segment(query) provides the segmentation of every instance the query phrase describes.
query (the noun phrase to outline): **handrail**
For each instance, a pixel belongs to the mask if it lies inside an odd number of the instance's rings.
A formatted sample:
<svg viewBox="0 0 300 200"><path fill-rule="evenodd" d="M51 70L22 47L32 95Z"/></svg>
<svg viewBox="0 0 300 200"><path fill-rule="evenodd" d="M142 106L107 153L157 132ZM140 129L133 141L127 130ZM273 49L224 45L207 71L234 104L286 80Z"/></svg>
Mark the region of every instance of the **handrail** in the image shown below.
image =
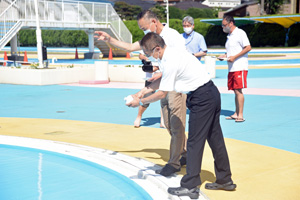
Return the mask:
<svg viewBox="0 0 300 200"><path fill-rule="evenodd" d="M0 20L3 16L1 15L4 15L15 3L19 0L16 0L10 4L0 15Z"/></svg>
<svg viewBox="0 0 300 200"><path fill-rule="evenodd" d="M74 24L75 23L79 25L86 24L95 25L96 28L98 24L110 24L114 29L120 38L127 42L132 42L131 34L110 3L106 3L75 1L66 0L56 1L50 1L44 0L38 2L39 11L41 27L48 22L61 22L66 24L70 23ZM17 20L21 19L25 21L33 22L36 14L34 8L34 0L14 0L14 2L4 11L6 11L14 5L19 7L11 10L17 14L15 15L9 16L5 19L12 20ZM1 16L5 15L3 12L0 17L1 22ZM55 28L55 23L51 25Z"/></svg>
<svg viewBox="0 0 300 200"><path fill-rule="evenodd" d="M22 21L21 20L17 21L14 25L14 26L11 27L1 39L0 42L0 49L2 49L9 40L14 36L14 34L20 30L22 25Z"/></svg>

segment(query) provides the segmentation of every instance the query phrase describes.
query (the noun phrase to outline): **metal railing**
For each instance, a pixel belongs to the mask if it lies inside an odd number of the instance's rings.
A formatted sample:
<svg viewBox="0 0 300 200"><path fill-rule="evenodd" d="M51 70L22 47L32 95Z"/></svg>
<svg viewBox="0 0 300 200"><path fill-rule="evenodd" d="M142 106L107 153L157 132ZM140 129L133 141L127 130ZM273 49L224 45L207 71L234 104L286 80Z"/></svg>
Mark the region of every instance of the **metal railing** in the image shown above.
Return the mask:
<svg viewBox="0 0 300 200"><path fill-rule="evenodd" d="M21 24L19 17L18 18L19 14L17 7L17 1L19 0L14 0L10 5L4 9L0 15L0 49L2 49L5 44L15 35L15 31L17 32L21 27L20 28ZM3 5L0 7L3 8ZM4 3L8 3L7 1Z"/></svg>
<svg viewBox="0 0 300 200"><path fill-rule="evenodd" d="M106 25L107 28L111 28L120 40L131 43L132 41L132 35L113 8L111 4L105 3L85 2L64 0L60 1L53 1L39 0L38 5L41 29L44 25L55 27L57 22L63 27L56 27L58 28L64 29L66 24L72 24L79 27L84 24L84 25L88 24L96 28L100 25ZM35 14L34 0L15 0L0 16L0 41L9 30L13 24L20 20L24 22L35 22Z"/></svg>

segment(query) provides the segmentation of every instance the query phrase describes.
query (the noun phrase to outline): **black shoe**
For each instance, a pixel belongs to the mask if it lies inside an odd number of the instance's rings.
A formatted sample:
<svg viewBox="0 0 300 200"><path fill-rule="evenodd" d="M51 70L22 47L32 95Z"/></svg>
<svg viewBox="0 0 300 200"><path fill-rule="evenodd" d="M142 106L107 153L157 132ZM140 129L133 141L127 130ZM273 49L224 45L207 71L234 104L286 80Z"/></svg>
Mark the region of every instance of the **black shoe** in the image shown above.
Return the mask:
<svg viewBox="0 0 300 200"><path fill-rule="evenodd" d="M168 164L166 164L163 168L155 171L156 173L161 175L164 176L169 176L176 172L179 172L180 171L180 167L179 169L177 169L172 166Z"/></svg>
<svg viewBox="0 0 300 200"><path fill-rule="evenodd" d="M189 190L189 189L181 187L176 187L178 188L168 188L168 193L173 195L182 196L188 196L192 199L198 199L199 195L199 189L197 187Z"/></svg>
<svg viewBox="0 0 300 200"><path fill-rule="evenodd" d="M182 166L186 165L186 157L181 157L180 162L181 167Z"/></svg>
<svg viewBox="0 0 300 200"><path fill-rule="evenodd" d="M205 184L205 188L207 189L214 190L225 190L229 191L236 190L234 189L238 186L235 184L234 185L232 181L229 182L224 184L219 184L215 182L213 183L209 183Z"/></svg>

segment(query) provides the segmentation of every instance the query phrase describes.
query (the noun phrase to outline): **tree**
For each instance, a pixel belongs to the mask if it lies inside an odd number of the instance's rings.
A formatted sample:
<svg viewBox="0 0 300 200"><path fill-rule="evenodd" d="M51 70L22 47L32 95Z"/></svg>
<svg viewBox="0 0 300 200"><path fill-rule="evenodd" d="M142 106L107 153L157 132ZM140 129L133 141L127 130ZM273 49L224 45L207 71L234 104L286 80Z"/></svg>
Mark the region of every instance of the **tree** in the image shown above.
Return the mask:
<svg viewBox="0 0 300 200"><path fill-rule="evenodd" d="M208 9L194 8L189 8L185 13L185 14L190 16L194 18L194 19L197 18L214 18L214 13L212 9Z"/></svg>
<svg viewBox="0 0 300 200"><path fill-rule="evenodd" d="M176 7L172 6L170 6L169 9L169 18L172 19L182 19L182 17L183 11L180 9Z"/></svg>
<svg viewBox="0 0 300 200"><path fill-rule="evenodd" d="M156 14L159 20L163 22L164 21L166 21L166 8L162 6L161 6L158 4L156 4L155 7L150 8L150 10Z"/></svg>
<svg viewBox="0 0 300 200"><path fill-rule="evenodd" d="M264 0L264 7L267 14L277 14L280 8L283 3L284 0Z"/></svg>
<svg viewBox="0 0 300 200"><path fill-rule="evenodd" d="M137 15L141 12L142 12L142 8L139 6L134 5L130 5L125 2L121 1L119 1L114 4L114 8L119 15L122 19L131 20L136 19Z"/></svg>

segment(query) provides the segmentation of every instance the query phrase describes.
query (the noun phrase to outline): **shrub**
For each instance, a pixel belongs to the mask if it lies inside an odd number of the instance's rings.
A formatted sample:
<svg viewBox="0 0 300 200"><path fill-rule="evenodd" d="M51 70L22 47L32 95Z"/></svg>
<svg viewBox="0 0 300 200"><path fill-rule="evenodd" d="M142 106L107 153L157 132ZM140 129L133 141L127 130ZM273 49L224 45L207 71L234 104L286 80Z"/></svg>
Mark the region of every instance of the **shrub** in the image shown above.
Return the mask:
<svg viewBox="0 0 300 200"><path fill-rule="evenodd" d="M259 23L257 24L250 24L238 27L244 30L247 34L252 47L277 46L285 46L286 29L281 26L276 24ZM84 31L66 30L42 30L42 34L43 44L49 47L70 46L70 47L81 46L88 46L88 35ZM208 46L224 46L227 38L226 39L227 34L225 34L220 26L214 26L200 22L199 18L194 19L195 25L195 31L198 32L204 36ZM36 30L27 29L29 30L21 30L19 33L19 41L21 46L36 46ZM288 42L288 46L295 46L300 45L300 23L291 26L288 34L289 38ZM134 42L141 40L144 35L143 31L139 29L136 19L124 22L127 27L132 34ZM182 23L182 19L170 19L170 27L178 31L179 33L183 33Z"/></svg>
<svg viewBox="0 0 300 200"><path fill-rule="evenodd" d="M194 19L199 18L212 18L216 17L214 15L214 11L212 9L208 9L192 8L188 8L190 9L186 10L184 16L187 16L188 15L193 17Z"/></svg>
<svg viewBox="0 0 300 200"><path fill-rule="evenodd" d="M33 46L37 44L36 37L36 31L34 30L20 30L19 33L19 41L22 46Z"/></svg>
<svg viewBox="0 0 300 200"><path fill-rule="evenodd" d="M207 46L225 46L225 43L227 38L227 34L224 33L222 27L220 26L209 26L207 33L205 36L205 39Z"/></svg>
<svg viewBox="0 0 300 200"><path fill-rule="evenodd" d="M124 23L130 32L131 32L132 36L132 41L133 43L137 41L139 41L143 38L144 34L144 32L138 27L137 20L131 20L129 21L124 21Z"/></svg>
<svg viewBox="0 0 300 200"><path fill-rule="evenodd" d="M180 19L184 18L182 16L184 12L184 11L176 7L172 6L170 6L169 9L169 18L172 19Z"/></svg>
<svg viewBox="0 0 300 200"><path fill-rule="evenodd" d="M285 42L285 32L283 27L277 24L261 23L259 23L254 25L254 29L250 32L249 38L250 42L253 47L276 46L284 46Z"/></svg>
<svg viewBox="0 0 300 200"><path fill-rule="evenodd" d="M298 22L297 24L293 24L290 28L288 35L289 39L288 40L288 46L296 46L300 45L300 25Z"/></svg>
<svg viewBox="0 0 300 200"><path fill-rule="evenodd" d="M280 46L284 46L285 42L285 32L283 27L277 24L261 23L257 23L259 24L251 24L240 26L239 28L243 29L246 33L249 39L251 46L254 47L275 46L273 47ZM224 33L221 26L211 26L208 30L205 39L208 46L219 45L224 46L226 42L227 37L226 39L227 34Z"/></svg>
<svg viewBox="0 0 300 200"><path fill-rule="evenodd" d="M174 29L178 31L179 33L183 33L182 20L180 19L170 19L169 22L169 27Z"/></svg>

